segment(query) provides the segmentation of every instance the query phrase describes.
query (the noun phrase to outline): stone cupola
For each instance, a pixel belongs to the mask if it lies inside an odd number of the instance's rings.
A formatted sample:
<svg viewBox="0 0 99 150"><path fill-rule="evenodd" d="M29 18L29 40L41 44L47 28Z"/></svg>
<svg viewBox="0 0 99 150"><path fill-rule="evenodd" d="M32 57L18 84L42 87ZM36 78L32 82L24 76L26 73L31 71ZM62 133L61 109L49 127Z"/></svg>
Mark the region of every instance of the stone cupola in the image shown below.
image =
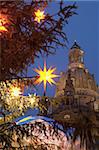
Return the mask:
<svg viewBox="0 0 99 150"><path fill-rule="evenodd" d="M82 105L87 105L92 104L92 106L96 99L96 101L99 101L99 99L98 88L94 77L88 70L85 66L84 63L84 52L81 48L77 43L76 40L73 45L70 49L69 52L69 58L68 56L69 62L67 68L67 70L62 73L61 74L60 78L56 85L56 90L55 97L65 96L67 100L66 103L68 102L68 104L72 104L76 102ZM73 98L74 97L76 98Z"/></svg>
<svg viewBox="0 0 99 150"><path fill-rule="evenodd" d="M85 51L81 50L80 46L76 43L76 40L71 48L70 47L69 54L69 63L68 67L69 69L76 68L84 68L84 62L83 55L84 57L84 52Z"/></svg>

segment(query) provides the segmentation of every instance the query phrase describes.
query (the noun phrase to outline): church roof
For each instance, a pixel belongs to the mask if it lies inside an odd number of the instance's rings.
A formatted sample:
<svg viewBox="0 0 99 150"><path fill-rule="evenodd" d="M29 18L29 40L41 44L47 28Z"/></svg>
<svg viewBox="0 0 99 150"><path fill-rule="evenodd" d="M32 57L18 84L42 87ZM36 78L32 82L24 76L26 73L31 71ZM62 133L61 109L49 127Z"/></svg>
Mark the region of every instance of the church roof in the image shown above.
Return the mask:
<svg viewBox="0 0 99 150"><path fill-rule="evenodd" d="M71 49L78 48L76 49L81 49L81 47L77 44L76 40L71 48Z"/></svg>

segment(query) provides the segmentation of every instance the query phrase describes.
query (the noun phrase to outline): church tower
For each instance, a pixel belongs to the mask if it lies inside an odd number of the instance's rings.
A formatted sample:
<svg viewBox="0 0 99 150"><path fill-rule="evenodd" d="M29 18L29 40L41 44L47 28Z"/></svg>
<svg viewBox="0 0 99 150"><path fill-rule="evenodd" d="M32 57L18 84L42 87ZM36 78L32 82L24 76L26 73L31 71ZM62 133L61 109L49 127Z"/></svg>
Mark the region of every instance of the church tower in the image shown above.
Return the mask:
<svg viewBox="0 0 99 150"><path fill-rule="evenodd" d="M94 102L98 100L99 103L99 97L98 88L96 84L96 82L93 75L89 73L88 69L86 69L84 62L84 52L81 48L77 43L76 40L73 45L70 49L68 59L69 57L69 62L67 67L67 71L61 73L61 76L58 82L57 81L56 92L55 97L59 97L66 96L66 97L69 95L66 95L69 93L74 94L74 101L75 103L75 101L81 105L91 105L92 107L94 106ZM73 88L75 92L73 93ZM68 91L70 88L71 90L68 92ZM71 100L72 102L72 97ZM67 89L67 93L66 92ZM73 86L72 85L73 83ZM69 87L70 86L72 87ZM71 92L72 90L72 93Z"/></svg>

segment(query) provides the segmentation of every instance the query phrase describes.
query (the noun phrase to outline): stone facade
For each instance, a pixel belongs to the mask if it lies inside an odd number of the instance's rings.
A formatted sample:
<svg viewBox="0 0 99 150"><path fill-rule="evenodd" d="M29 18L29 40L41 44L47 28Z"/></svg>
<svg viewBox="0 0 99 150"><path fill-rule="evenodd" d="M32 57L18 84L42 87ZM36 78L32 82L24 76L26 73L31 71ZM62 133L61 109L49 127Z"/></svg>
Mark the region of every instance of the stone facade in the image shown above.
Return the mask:
<svg viewBox="0 0 99 150"><path fill-rule="evenodd" d="M84 52L76 42L75 42L69 51L69 62L67 71L60 74L61 76L58 82L57 81L56 92L55 97L66 96L68 96L68 93L71 93L72 96L72 93L70 92L74 89L75 92L73 93L74 97L74 102L72 103L78 103L82 105L85 105L93 107L96 111L99 111L99 87L97 85L93 75L89 73L88 69L85 68L84 61ZM69 91L66 93L66 89L68 89ZM71 85L73 82L73 86L71 86ZM72 98L70 98L71 100L72 102ZM70 86L70 88L69 89L68 87ZM72 83L70 82L72 81Z"/></svg>

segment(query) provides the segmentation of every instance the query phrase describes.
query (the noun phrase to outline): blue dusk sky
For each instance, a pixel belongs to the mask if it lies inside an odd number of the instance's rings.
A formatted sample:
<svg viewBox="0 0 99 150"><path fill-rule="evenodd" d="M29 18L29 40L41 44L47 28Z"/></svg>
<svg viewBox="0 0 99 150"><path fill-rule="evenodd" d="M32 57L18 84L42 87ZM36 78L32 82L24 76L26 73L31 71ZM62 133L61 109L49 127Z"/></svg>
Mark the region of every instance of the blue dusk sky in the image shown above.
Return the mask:
<svg viewBox="0 0 99 150"><path fill-rule="evenodd" d="M67 43L67 47L63 48L61 47L57 48L56 53L57 54L48 56L47 61L47 67L49 68L50 66L57 67L56 74L60 74L61 71L65 71L67 70L68 60L68 54L69 50L73 44L75 39L77 42L85 52L85 56L84 59L86 68L88 68L89 72L94 75L97 83L99 84L99 1L82 1L78 0L76 3L76 4L78 7L79 8L75 11L79 14L72 16L69 20L69 24L67 25L65 25L64 30L67 34L68 39L69 43ZM43 67L43 64L44 58L40 57L40 58L35 59L35 63L28 68L28 76L32 76L34 75L33 68L37 68L39 66ZM58 8L57 3L58 1L54 2L47 8L48 13L49 12L52 13L56 12ZM55 92L55 86L52 86L52 87L48 85L47 88L47 95L50 96L54 96ZM37 87L38 90L31 91L27 91L31 93L35 92L40 95L43 95L43 86L42 84L38 86ZM71 4L75 3L74 2L73 0L71 3L71 0L69 1L64 0L66 5Z"/></svg>

